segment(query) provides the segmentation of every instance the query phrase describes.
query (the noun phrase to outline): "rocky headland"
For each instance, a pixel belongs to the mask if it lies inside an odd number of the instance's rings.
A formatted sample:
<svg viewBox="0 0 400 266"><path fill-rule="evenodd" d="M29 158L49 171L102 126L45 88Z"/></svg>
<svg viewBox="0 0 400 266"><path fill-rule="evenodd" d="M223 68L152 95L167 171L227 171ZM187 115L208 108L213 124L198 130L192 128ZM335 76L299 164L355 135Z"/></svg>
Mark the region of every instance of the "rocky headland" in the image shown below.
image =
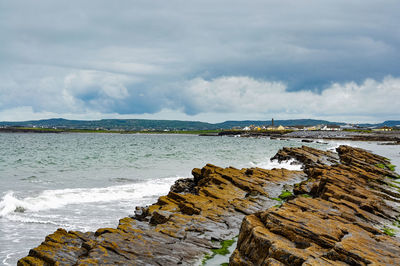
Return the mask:
<svg viewBox="0 0 400 266"><path fill-rule="evenodd" d="M67 231L62 228L47 236L42 244L30 250L29 255L19 260L17 265L199 265L205 254L219 249L221 241L231 239L239 235L236 249L230 258L229 265L364 265L368 264L383 265L400 265L400 239L395 236L395 226L400 226L399 217L400 193L393 167L387 159L364 150L341 145L336 152L322 151L304 146L300 148L283 148L273 158L280 161L294 159L303 166L303 171L293 171L282 169L265 170L260 168L238 169L232 167L222 168L209 164L201 169L193 169L193 178L179 180L172 186L168 195L160 197L156 203L147 207L137 207L134 215L121 219L117 228L102 228L94 232Z"/></svg>

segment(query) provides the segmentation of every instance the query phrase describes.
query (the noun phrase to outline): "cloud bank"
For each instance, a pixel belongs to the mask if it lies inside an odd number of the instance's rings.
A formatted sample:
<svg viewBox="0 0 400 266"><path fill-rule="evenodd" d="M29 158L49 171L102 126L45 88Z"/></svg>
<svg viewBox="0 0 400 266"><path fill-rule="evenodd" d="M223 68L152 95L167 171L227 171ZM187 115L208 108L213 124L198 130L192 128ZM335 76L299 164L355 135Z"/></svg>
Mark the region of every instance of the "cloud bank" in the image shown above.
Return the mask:
<svg viewBox="0 0 400 266"><path fill-rule="evenodd" d="M335 119L342 121L376 121L399 118L400 64L400 19L396 11L400 9L398 1L288 1L167 1L118 1L118 4L103 0L81 2L40 0L36 2L18 0L9 2L0 1L0 33L2 37L0 54L0 120L22 120L55 117L93 119L105 117L183 119L217 122L229 119L309 118Z"/></svg>
<svg viewBox="0 0 400 266"><path fill-rule="evenodd" d="M68 113L68 117L83 118L85 113L91 119L107 117L125 117L120 114L141 113L140 110L148 110L146 115L137 117L142 118L152 118L151 113L164 119L176 118L181 119L199 118L203 121L207 116L215 117L207 120L214 122L224 119L252 119L267 119L272 116L286 118L300 118L304 117L342 119L343 121L362 120L372 117L385 117L389 119L397 119L400 95L400 78L387 77L380 81L368 79L359 84L354 82L332 84L321 92L307 90L289 91L287 85L283 82L258 80L250 77L238 76L222 77L209 80L198 78L173 85L180 89L171 88L165 91L159 89L158 94L151 90L145 91L130 89L124 85L127 77L102 75L92 72L84 72L67 76L60 84L63 88L62 95L47 95L43 101L57 104L60 112ZM19 105L9 105L11 112L20 111L29 116L36 110L30 106L26 106L18 111ZM57 113L52 113L47 109L40 106L34 106L46 117L53 117ZM7 111L0 114L0 119L6 117ZM111 114L116 109L125 111ZM30 99L21 99L22 103ZM42 86L48 81L41 81ZM26 97L32 96L27 92ZM19 120L21 116L13 118ZM182 116L178 113L187 114Z"/></svg>

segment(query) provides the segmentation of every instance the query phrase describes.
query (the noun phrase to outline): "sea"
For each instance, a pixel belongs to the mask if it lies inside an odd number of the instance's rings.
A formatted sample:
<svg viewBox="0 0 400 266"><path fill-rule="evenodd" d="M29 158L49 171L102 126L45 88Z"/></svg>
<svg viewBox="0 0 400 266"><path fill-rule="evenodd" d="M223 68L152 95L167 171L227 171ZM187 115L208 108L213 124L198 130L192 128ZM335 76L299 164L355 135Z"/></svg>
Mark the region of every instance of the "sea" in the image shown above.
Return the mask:
<svg viewBox="0 0 400 266"><path fill-rule="evenodd" d="M374 142L352 142L322 141L311 143L304 143L299 140L280 140L265 138L212 137L178 134L148 134L50 133L0 133L0 265L16 265L18 259L27 255L30 249L39 245L47 235L61 227L68 230L93 231L101 227L116 227L120 219L134 213L135 206L144 206L154 203L159 196L167 194L171 186L177 179L191 177L192 168L200 168L209 163L224 167L232 166L238 168L254 167L299 169L299 167L286 162L280 164L269 159L282 147L293 147L305 145L325 150L333 150L341 144L351 145L361 147L390 158L393 164L400 166L399 146L378 145Z"/></svg>

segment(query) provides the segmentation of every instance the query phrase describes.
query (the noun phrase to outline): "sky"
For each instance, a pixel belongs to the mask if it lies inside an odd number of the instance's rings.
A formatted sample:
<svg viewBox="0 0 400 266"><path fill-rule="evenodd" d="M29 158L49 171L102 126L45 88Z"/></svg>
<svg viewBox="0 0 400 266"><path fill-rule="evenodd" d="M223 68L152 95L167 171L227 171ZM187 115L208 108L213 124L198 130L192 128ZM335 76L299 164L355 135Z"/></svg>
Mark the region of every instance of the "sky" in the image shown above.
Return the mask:
<svg viewBox="0 0 400 266"><path fill-rule="evenodd" d="M227 120L258 120L308 118L347 122L381 122L385 120L400 120L400 0L343 0L243 1L207 0L197 1L185 0L153 1L120 0L116 1L100 0L70 1L36 0L0 0L0 121L19 121L62 117L67 119L138 118L192 120L210 122L221 122Z"/></svg>

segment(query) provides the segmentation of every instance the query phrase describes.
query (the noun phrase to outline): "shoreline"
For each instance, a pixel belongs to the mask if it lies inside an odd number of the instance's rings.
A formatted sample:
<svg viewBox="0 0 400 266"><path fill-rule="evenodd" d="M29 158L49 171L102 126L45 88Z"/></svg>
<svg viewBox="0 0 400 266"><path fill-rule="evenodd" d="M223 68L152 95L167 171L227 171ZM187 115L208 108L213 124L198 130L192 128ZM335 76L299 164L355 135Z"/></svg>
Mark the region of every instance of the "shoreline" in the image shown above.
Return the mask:
<svg viewBox="0 0 400 266"><path fill-rule="evenodd" d="M360 141L390 141L395 142L400 144L400 131L378 132L365 132L343 131L326 131L319 130L315 131L293 131L289 132L285 131L267 131L263 132L251 131L224 131L219 134L219 136L229 136L252 137L269 137L272 139L288 139L325 140L337 140Z"/></svg>
<svg viewBox="0 0 400 266"><path fill-rule="evenodd" d="M221 132L217 130L200 130L190 131L182 130L160 131L146 131L112 130L103 130L81 129L62 129L40 128L27 128L11 127L6 128L0 128L0 133L36 133L41 134L52 133L61 134L61 133L65 134L72 133L70 134L77 133L85 133L108 134L150 134L148 135L156 134L160 134L160 135L164 134L173 135L173 134L180 135L205 135L216 132Z"/></svg>
<svg viewBox="0 0 400 266"><path fill-rule="evenodd" d="M388 142L383 145L400 145L400 131L382 132L365 132L343 131L287 131L264 131L260 132L254 131L205 130L187 131L176 130L166 131L129 131L107 130L77 129L62 129L40 128L30 128L8 127L6 128L0 128L0 133L25 133L52 134L85 133L108 134L162 135L195 135L209 137L217 137L221 136L236 137L256 137L268 137L272 139L286 140L289 139L301 139L305 142L312 140L327 140L350 141L363 141Z"/></svg>
<svg viewBox="0 0 400 266"><path fill-rule="evenodd" d="M100 229L93 233L68 232L60 230L47 237L45 242L40 246L31 250L28 257L20 260L19 265L24 265L32 260L38 261L53 262L63 259L67 259L63 254L70 251L72 241L77 258L73 261L82 263L90 261L85 259L98 257L102 260L95 262L105 262L109 259L115 263L131 259L150 263L162 259L165 263L171 262L187 264L194 263L193 258L200 259L208 250L220 248L218 243L212 243L212 239L222 241L235 236L233 228L238 231L242 218L262 210L269 209L276 204L277 195L271 195L271 187L275 186L282 187L282 178L289 181L288 185L294 191L295 185L301 181L306 182L310 177L307 169L324 166L325 164L320 165L319 161L338 162L337 155L330 152L324 152L310 148L303 147L298 149L290 156L303 163L306 171L272 170L253 168L239 170L234 168L220 168L212 165L208 165L202 169L193 170L194 179L185 179L178 181L172 186L169 194L159 198L158 202L146 208L137 208L135 216L122 218L117 229L109 228ZM171 250L163 246L156 246L148 249L142 240L149 242L156 240L162 243L171 243ZM128 250L133 247L138 245L154 255L149 256ZM121 237L130 235L133 239L131 243L123 244ZM99 250L98 245L106 249L114 254L111 258ZM118 246L108 246L112 239ZM276 159L283 159L282 150L280 154ZM61 245L59 249L54 249L54 244ZM235 191L239 194L230 194L226 191ZM383 172L390 176L391 172ZM265 175L272 177L265 179ZM214 202L211 206L208 201ZM94 241L91 245L85 244ZM377 156L381 161L383 157Z"/></svg>

